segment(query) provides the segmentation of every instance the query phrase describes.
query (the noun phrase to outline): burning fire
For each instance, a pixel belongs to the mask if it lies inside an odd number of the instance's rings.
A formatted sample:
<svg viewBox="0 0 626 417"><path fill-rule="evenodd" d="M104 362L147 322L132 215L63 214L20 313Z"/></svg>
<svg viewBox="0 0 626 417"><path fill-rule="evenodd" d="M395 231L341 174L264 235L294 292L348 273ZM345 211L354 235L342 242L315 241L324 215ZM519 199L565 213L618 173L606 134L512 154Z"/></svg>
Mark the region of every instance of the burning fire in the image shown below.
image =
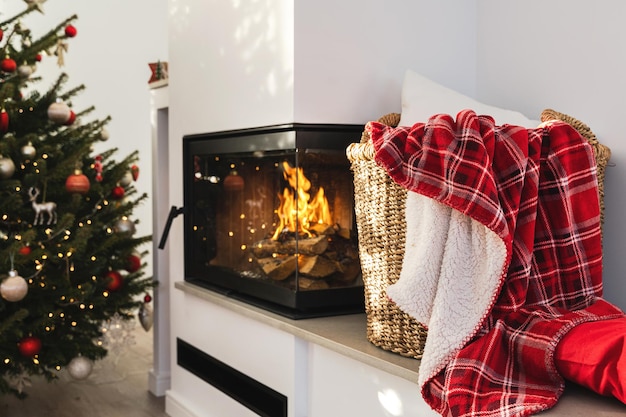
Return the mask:
<svg viewBox="0 0 626 417"><path fill-rule="evenodd" d="M311 229L315 224L321 224L332 225L332 220L329 205L324 193L324 189L320 187L316 195L312 199L309 191L311 187L311 183L305 176L302 167L291 167L287 162L283 162L283 173L284 179L288 181L290 187L285 187L282 194L278 195L280 202L277 212L280 222L272 238L273 240L277 240L280 234L285 230L307 235L309 237L313 236Z"/></svg>

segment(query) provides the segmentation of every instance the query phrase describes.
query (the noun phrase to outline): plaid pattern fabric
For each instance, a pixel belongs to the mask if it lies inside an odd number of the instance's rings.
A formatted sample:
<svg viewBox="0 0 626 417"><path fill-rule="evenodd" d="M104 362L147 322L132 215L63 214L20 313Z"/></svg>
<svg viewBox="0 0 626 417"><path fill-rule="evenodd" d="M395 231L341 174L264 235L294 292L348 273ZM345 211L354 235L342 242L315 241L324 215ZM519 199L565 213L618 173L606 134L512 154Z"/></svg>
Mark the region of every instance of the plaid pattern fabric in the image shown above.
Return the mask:
<svg viewBox="0 0 626 417"><path fill-rule="evenodd" d="M579 323L624 316L620 310L602 299L602 258L600 216L595 162L591 146L568 124L556 121L533 130L511 125L497 126L492 118L468 110L458 113L456 120L449 115L435 115L426 123L394 128L373 121L366 125L376 152L376 160L399 185L443 203L475 219L496 233L507 247L507 259L500 286L493 295L495 301L469 342L446 363L442 363L421 387L423 397L430 406L444 416L526 416L552 407L561 395L564 384L554 365L554 349L564 334Z"/></svg>

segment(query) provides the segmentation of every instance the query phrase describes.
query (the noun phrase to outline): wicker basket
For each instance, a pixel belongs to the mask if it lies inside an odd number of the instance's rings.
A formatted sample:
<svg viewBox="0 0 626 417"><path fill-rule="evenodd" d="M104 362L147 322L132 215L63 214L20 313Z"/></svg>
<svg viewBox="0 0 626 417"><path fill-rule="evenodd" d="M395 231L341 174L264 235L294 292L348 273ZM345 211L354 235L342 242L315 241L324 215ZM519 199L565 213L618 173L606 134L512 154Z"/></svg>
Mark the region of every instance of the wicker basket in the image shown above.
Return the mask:
<svg viewBox="0 0 626 417"><path fill-rule="evenodd" d="M368 341L381 348L408 357L421 358L427 335L426 329L411 317L400 310L386 295L386 288L399 279L404 254L406 227L404 212L407 191L391 180L386 171L375 163L373 146L367 133L363 132L361 142L349 145L347 152L354 178L355 209L359 239L359 250L363 277ZM610 149L599 143L591 130L583 123L567 115L551 110L544 110L541 115L541 121L562 120L576 128L592 145L598 166L598 177L602 220L604 211L603 192L604 172L610 156ZM400 114L392 113L379 118L379 122L394 127L399 124Z"/></svg>
<svg viewBox="0 0 626 417"><path fill-rule="evenodd" d="M406 226L404 214L407 191L392 181L385 170L377 165L374 160L374 150L368 135L364 132L360 142L349 145L347 151L354 177L354 192L360 256L364 286L367 327L367 339L375 345L406 357L421 358L427 333L425 329L411 317L401 311L386 295L386 288L399 279L404 254ZM396 127L400 119L400 114L390 114L379 119L379 122Z"/></svg>

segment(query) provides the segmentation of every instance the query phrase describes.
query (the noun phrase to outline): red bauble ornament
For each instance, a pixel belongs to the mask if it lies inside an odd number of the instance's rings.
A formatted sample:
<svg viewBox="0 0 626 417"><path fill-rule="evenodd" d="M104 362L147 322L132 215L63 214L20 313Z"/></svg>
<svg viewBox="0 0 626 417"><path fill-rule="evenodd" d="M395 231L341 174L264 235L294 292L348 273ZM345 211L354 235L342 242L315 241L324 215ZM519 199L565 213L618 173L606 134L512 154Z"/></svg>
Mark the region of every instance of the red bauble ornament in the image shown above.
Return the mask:
<svg viewBox="0 0 626 417"><path fill-rule="evenodd" d="M8 57L7 57L0 62L0 68L2 71L11 73L16 71L17 67L16 61Z"/></svg>
<svg viewBox="0 0 626 417"><path fill-rule="evenodd" d="M41 54L37 54L35 57L35 58L37 62L41 62L42 60L42 56Z"/></svg>
<svg viewBox="0 0 626 417"><path fill-rule="evenodd" d="M76 170L72 175L68 176L65 186L68 192L73 193L85 194L89 191L90 187L90 183L88 178L80 170Z"/></svg>
<svg viewBox="0 0 626 417"><path fill-rule="evenodd" d="M41 350L42 345L40 339L34 336L30 336L22 339L18 342L18 347L20 354L26 357L32 357L38 354Z"/></svg>
<svg viewBox="0 0 626 417"><path fill-rule="evenodd" d="M139 167L136 165L132 165L131 167L131 171L132 177L134 181L137 181L139 174Z"/></svg>
<svg viewBox="0 0 626 417"><path fill-rule="evenodd" d="M7 112L3 109L1 110L0 111L0 132L4 133L8 131L9 123L9 117Z"/></svg>
<svg viewBox="0 0 626 417"><path fill-rule="evenodd" d="M238 175L236 171L232 171L224 180L224 186L225 190L230 191L239 191L243 190L244 186L244 178Z"/></svg>
<svg viewBox="0 0 626 417"><path fill-rule="evenodd" d="M18 251L19 254L25 256L29 255L32 251L32 250L30 246L22 246Z"/></svg>
<svg viewBox="0 0 626 417"><path fill-rule="evenodd" d="M144 297L144 303L150 303L152 301L152 297L148 294L147 293Z"/></svg>
<svg viewBox="0 0 626 417"><path fill-rule="evenodd" d="M75 37L77 34L77 29L71 24L65 27L65 35L68 37Z"/></svg>
<svg viewBox="0 0 626 417"><path fill-rule="evenodd" d="M3 36L4 34L2 29L0 29L0 42L3 38Z"/></svg>
<svg viewBox="0 0 626 417"><path fill-rule="evenodd" d="M124 187L120 186L117 186L113 188L111 192L111 197L116 200L120 200L124 197L125 193L125 191Z"/></svg>
<svg viewBox="0 0 626 417"><path fill-rule="evenodd" d="M139 255L135 254L130 254L126 260L126 263L125 270L129 272L129 273L133 273L137 271L141 268L141 259Z"/></svg>
<svg viewBox="0 0 626 417"><path fill-rule="evenodd" d="M75 122L76 118L76 115L74 111L70 110L69 116L67 120L64 123L64 125L71 125Z"/></svg>
<svg viewBox="0 0 626 417"><path fill-rule="evenodd" d="M108 282L106 287L108 290L113 292L118 290L122 287L123 283L123 279L122 275L118 272L116 271L109 271L105 276L105 278Z"/></svg>

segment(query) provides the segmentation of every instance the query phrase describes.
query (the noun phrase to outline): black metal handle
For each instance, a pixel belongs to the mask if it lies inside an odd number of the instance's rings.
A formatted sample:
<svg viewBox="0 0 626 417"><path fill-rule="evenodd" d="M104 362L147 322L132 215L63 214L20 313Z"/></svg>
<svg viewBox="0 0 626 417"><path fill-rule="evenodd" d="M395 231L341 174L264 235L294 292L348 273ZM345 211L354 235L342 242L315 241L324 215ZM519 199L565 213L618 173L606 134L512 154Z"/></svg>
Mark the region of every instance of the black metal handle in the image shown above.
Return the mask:
<svg viewBox="0 0 626 417"><path fill-rule="evenodd" d="M184 207L180 207L172 206L168 216L167 222L166 222L160 242L158 248L162 250L165 246L169 233L173 220L179 215L184 213Z"/></svg>

